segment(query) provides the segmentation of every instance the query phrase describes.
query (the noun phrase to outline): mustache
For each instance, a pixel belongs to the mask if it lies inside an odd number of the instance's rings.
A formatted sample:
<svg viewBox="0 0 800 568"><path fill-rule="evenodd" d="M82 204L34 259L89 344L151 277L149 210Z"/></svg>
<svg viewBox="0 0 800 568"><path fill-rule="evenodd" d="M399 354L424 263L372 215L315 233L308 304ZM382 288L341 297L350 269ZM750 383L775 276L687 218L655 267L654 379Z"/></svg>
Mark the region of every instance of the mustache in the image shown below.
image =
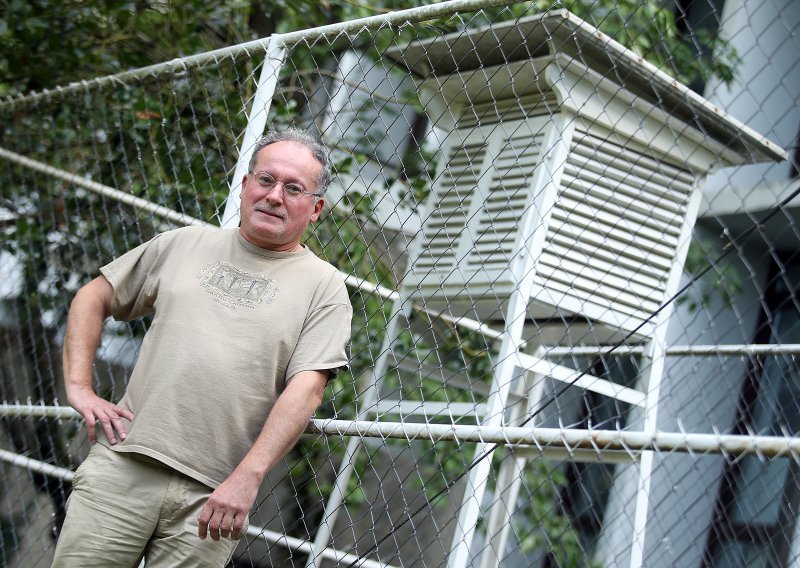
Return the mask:
<svg viewBox="0 0 800 568"><path fill-rule="evenodd" d="M280 219L285 219L285 213L279 208L275 208L263 205L255 205L254 210L258 212L270 214L282 218Z"/></svg>

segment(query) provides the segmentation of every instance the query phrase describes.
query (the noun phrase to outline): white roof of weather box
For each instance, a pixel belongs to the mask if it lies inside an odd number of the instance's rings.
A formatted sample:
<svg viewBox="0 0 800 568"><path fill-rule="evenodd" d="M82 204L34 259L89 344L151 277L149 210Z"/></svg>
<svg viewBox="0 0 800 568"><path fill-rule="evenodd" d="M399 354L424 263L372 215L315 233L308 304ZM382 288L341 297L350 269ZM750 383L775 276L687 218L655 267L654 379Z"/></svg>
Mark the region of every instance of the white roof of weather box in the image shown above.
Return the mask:
<svg viewBox="0 0 800 568"><path fill-rule="evenodd" d="M741 157L741 163L786 160L788 156L785 150L729 115L678 81L580 18L566 10L558 10L521 19L452 33L444 36L412 42L386 51L385 56L420 78L468 72L549 55L562 54L572 57L609 80L688 123Z"/></svg>

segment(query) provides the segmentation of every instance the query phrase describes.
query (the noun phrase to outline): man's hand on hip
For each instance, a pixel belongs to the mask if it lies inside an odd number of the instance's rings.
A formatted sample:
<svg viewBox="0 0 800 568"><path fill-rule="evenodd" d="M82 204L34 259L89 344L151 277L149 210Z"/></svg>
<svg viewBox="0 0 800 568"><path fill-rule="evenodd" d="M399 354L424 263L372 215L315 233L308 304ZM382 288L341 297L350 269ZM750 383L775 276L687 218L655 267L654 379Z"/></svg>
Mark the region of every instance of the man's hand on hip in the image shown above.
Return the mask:
<svg viewBox="0 0 800 568"><path fill-rule="evenodd" d="M68 396L70 405L81 414L86 423L89 439L92 444L96 442L96 424L99 423L110 443L114 444L126 438L127 434L121 419L133 420L134 415L131 411L105 400L98 396L90 389L72 389Z"/></svg>

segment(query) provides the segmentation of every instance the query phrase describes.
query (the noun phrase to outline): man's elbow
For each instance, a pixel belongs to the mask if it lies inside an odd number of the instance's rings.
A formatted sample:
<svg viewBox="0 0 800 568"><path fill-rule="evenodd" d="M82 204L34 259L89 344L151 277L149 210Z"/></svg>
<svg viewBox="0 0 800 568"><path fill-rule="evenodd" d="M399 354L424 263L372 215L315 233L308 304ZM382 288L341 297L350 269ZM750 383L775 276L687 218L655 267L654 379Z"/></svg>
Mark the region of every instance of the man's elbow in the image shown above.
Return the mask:
<svg viewBox="0 0 800 568"><path fill-rule="evenodd" d="M89 310L101 316L105 319L111 315L111 304L113 293L113 289L111 285L104 276L99 276L80 288L74 297L70 305L70 310Z"/></svg>
<svg viewBox="0 0 800 568"><path fill-rule="evenodd" d="M310 401L315 411L322 403L327 382L327 378L325 381L321 383L317 382L313 387L310 394Z"/></svg>
<svg viewBox="0 0 800 568"><path fill-rule="evenodd" d="M313 412L320 406L323 400L325 389L327 385L329 371L325 370L323 371L307 371L299 374L293 378L290 384L298 389L298 393L306 403L307 407Z"/></svg>

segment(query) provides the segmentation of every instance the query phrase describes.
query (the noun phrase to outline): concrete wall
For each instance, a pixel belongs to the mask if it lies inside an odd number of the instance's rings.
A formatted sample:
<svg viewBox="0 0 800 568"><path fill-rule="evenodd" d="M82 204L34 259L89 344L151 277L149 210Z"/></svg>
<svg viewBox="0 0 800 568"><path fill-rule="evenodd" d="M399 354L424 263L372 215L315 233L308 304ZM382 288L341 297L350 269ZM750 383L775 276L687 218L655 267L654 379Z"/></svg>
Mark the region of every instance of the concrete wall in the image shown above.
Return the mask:
<svg viewBox="0 0 800 568"><path fill-rule="evenodd" d="M726 0L722 16L722 33L733 45L742 59L731 87L713 81L707 85L705 97L748 126L787 149L795 147L800 126L800 41L796 30L800 29L800 3L795 0ZM653 470L643 564L649 567L700 566L724 464L721 456L657 455ZM690 300L679 305L669 324L668 345L732 344L752 342L769 261L769 247L795 246L777 231L729 255L723 266L738 276L742 289L731 305L712 295L711 303L692 308L691 303L700 301L701 287L690 290ZM658 412L660 430L696 432L730 431L747 361L743 358L706 357L702 358L671 358L667 363ZM792 166L791 162L728 168L711 175L702 189L706 198L694 238L721 244L720 233L724 227L735 230L752 225L758 211L767 210L794 189L788 182ZM630 558L638 466L620 467L605 516L607 520L598 556L607 565L627 565ZM740 219L733 213L749 213Z"/></svg>

